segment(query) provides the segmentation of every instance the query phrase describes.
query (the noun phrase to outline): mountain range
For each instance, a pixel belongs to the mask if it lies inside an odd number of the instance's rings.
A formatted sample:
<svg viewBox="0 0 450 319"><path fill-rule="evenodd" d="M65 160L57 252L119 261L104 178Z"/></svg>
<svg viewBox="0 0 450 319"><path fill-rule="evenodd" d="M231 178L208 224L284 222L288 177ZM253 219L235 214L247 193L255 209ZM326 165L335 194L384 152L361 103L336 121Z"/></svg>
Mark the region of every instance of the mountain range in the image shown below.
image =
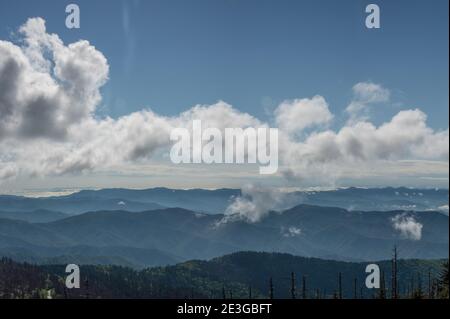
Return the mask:
<svg viewBox="0 0 450 319"><path fill-rule="evenodd" d="M243 250L288 253L301 256L350 261L366 261L388 259L394 246L398 247L401 258L420 258L425 259L448 258L449 238L448 216L434 211L417 212L411 211L350 211L342 208L313 206L302 204L281 212L272 211L261 221L252 223L242 220L227 221L222 214L206 214L179 208L167 208L142 212L114 211L101 211L89 212L52 221L35 223L12 219L0 218L0 254L14 259L44 263L66 260L82 263L118 264L127 266L142 267L171 264L191 259L207 259Z"/></svg>
<svg viewBox="0 0 450 319"><path fill-rule="evenodd" d="M89 211L106 210L123 210L133 212L175 207L212 214L222 214L234 199L242 195L241 189L223 189L209 190L201 189L179 190L164 188L155 188L139 190L116 188L118 189L85 190L64 196L32 198L22 196L0 195L0 211L7 212L31 212L37 210L55 211L67 214L81 214ZM426 189L396 188L387 187L385 188L348 188L326 191L294 191L285 194L285 201L294 205L304 204L344 208L349 210L378 211L407 210L422 211L431 210L440 211L448 215L449 189Z"/></svg>

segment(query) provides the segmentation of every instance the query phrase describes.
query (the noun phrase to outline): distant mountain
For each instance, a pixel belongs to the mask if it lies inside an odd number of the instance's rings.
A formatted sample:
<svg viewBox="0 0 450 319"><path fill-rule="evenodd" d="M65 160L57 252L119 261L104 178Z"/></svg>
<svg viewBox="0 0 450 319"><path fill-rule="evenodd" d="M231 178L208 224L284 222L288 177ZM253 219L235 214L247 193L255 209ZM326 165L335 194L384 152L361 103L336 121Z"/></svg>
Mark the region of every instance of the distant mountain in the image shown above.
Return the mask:
<svg viewBox="0 0 450 319"><path fill-rule="evenodd" d="M87 254L92 257L99 254L125 258L129 263L137 266L161 264L190 259L206 259L242 250L290 253L307 257L317 257L340 260L378 260L388 258L394 245L398 246L402 258L412 258L431 259L448 257L449 223L448 216L435 212L407 212L403 211L381 212L369 212L349 211L339 208L300 205L280 213L272 212L259 223L250 223L239 221L220 223L224 216L204 214L178 208L173 208L137 213L122 211L102 211L87 213L47 223L34 224L6 219L0 220L0 249L11 253L16 249L25 248L45 257L56 257L60 255L81 255L86 254L82 248L74 254L71 250L74 246L101 247L103 251ZM160 252L159 257L136 260L136 253L131 256L117 247L129 247ZM408 227L413 227L414 237L408 238ZM404 224L394 228L394 222L400 218ZM107 252L104 247L115 247Z"/></svg>
<svg viewBox="0 0 450 319"><path fill-rule="evenodd" d="M108 198L108 199L92 197L79 197L75 195L53 197L31 198L20 196L4 196L0 196L0 208L2 211L13 212L28 212L38 210L47 210L61 212L67 214L79 214L90 211L109 210L117 210L121 209L133 212L165 208L158 204L150 202L137 202L124 198Z"/></svg>
<svg viewBox="0 0 450 319"><path fill-rule="evenodd" d="M125 198L129 200L144 203L156 203L165 207L178 207L199 212L218 213L223 213L230 203L233 198L241 195L241 191L236 189L218 189L214 190L196 189L181 190L164 188L154 188L150 189L139 190L123 189L103 189L95 191L89 190L82 191L68 196L69 198L94 199L101 199L105 200L115 198Z"/></svg>
<svg viewBox="0 0 450 319"><path fill-rule="evenodd" d="M30 222L31 223L42 223L54 221L68 217L68 215L60 212L51 211L42 209L32 211L28 212L23 211L17 212L8 212L0 211L0 219L12 219Z"/></svg>
<svg viewBox="0 0 450 319"><path fill-rule="evenodd" d="M0 256L11 258L17 261L41 264L65 264L74 263L80 265L90 264L93 265L114 265L131 267L136 268L174 264L181 261L181 259L167 252L163 252L156 249L147 249L119 246L96 247L90 246L45 247L26 244L19 246L0 247Z"/></svg>
<svg viewBox="0 0 450 319"><path fill-rule="evenodd" d="M234 199L242 194L240 189L227 189L207 190L201 189L179 190L164 188L156 188L140 190L124 189L115 189L87 190L64 196L41 198L30 198L18 196L0 196L0 211L31 211L39 209L50 210L70 214L80 214L88 211L107 210L124 210L134 212L158 209L166 207L178 207L198 212L203 212L213 214L222 214ZM380 211L403 210L425 211L429 210L440 211L448 215L449 191L442 189L424 189L388 188L350 188L327 191L312 191L292 192L286 195L286 201L293 205L304 204L345 208L349 210L369 210Z"/></svg>
<svg viewBox="0 0 450 319"><path fill-rule="evenodd" d="M269 298L269 281L272 280L273 298L292 298L292 293L297 298L332 298L339 295L339 273L341 278L342 298L376 298L380 293L379 289L367 289L364 283L367 275L365 271L367 263L354 263L299 257L287 254L248 252L240 252L207 261L193 260L172 266L151 268L138 271L129 268L113 266L95 266L89 265L81 266L81 275L84 279L80 288L69 291L64 289L65 265L68 261L61 260L62 265L35 266L13 262L9 260L0 260L0 295L4 298L37 298L43 295L47 296L49 289L53 290L54 298L144 298L259 298ZM440 289L434 285L443 269L443 260L398 260L398 281L399 293L402 298L410 298L420 290L423 297L432 291L434 299L438 296ZM385 275L385 296L390 297L390 287L391 261L375 261ZM427 287L430 281L432 285L430 291ZM295 288L292 292L292 279Z"/></svg>
<svg viewBox="0 0 450 319"><path fill-rule="evenodd" d="M328 191L313 191L296 193L303 196L303 204L337 207L341 207L350 210L362 210L366 211L370 210L379 211L402 210L410 210L419 211L434 210L448 213L449 193L449 189L418 189L401 187L397 188L390 187L380 188L346 188Z"/></svg>

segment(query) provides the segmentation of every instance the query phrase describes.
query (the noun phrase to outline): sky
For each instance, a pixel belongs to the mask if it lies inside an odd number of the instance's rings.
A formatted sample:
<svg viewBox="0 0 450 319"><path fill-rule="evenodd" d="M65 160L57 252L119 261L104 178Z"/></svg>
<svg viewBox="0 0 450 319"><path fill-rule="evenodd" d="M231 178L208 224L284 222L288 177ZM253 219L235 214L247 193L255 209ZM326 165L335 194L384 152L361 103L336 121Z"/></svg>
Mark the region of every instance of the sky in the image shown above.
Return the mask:
<svg viewBox="0 0 450 319"><path fill-rule="evenodd" d="M3 139L0 131L0 187L0 192L24 192L31 189L61 189L115 186L144 188L148 186L193 187L233 187L255 181L283 187L308 186L376 186L380 185L442 187L448 186L448 144L448 118L449 114L448 73L448 1L330 1L216 0L166 1L74 1L81 9L81 29L67 29L65 7L70 1L0 1L0 39L21 47L27 59L31 60L24 35L17 30L30 18L39 17L45 20L46 34L55 34L63 44L44 44L62 56L71 43L86 39L105 60L97 56L93 67L104 64L105 68L87 69L101 75L86 80L90 94L81 98L63 87L62 82L76 83L66 74L55 74L50 68L47 74L54 79L49 85L61 85L62 94L75 99L81 111L70 117L61 110L49 122L29 125L25 131L15 128L5 116L0 124L6 127ZM114 137L121 128L131 140L130 128L122 127L167 120L171 123L198 116L203 118L220 113L241 125L264 124L284 129L284 170L276 176L264 179L245 167L173 167L167 164L159 142L144 140L138 146L147 152L144 159L123 154L123 159L110 160L123 150L123 144L111 144L111 149L99 151L106 144L104 139L93 146L90 139L72 131L80 130L80 122L97 136ZM369 131L378 139L388 139L394 130L399 144L380 143L374 151L365 146L363 159L355 166L351 152L344 149L349 142L346 128L352 128L358 139ZM299 167L295 156L309 156L322 161L321 144L327 132L336 133L325 142L332 143L342 153L313 166L307 161ZM368 3L377 3L381 10L381 29L367 29L365 8ZM40 153L33 166L25 161L40 147L52 155L44 158ZM393 121L393 126L374 132L372 127L354 129L360 123L370 123L375 129ZM316 118L299 126L295 116ZM136 134L155 134L165 129L156 127ZM59 62L43 51L42 56L56 66ZM48 128L62 117L64 123L52 131ZM49 109L62 107L62 101L53 101ZM142 110L151 110L156 117L150 119ZM413 131L409 136L399 135L410 127ZM70 164L48 164L63 159ZM21 112L17 123L26 121ZM66 159L79 151L79 158ZM197 105L204 105L200 111L192 109ZM23 95L36 97L34 91ZM357 141L370 144L371 139ZM126 137L121 143L130 142Z"/></svg>

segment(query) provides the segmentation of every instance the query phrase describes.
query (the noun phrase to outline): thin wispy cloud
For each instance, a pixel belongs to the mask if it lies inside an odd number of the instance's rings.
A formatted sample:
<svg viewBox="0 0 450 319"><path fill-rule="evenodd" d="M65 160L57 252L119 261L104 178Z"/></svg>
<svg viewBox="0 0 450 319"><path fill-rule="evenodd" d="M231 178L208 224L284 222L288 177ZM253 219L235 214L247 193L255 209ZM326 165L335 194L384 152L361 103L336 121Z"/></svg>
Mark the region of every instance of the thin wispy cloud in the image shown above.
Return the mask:
<svg viewBox="0 0 450 319"><path fill-rule="evenodd" d="M374 105L389 102L391 94L389 90L378 84L371 82L361 82L354 85L352 89L353 93L353 98L350 104L347 106L346 111L350 116L349 121L350 124L363 120L367 120L369 117L370 108Z"/></svg>

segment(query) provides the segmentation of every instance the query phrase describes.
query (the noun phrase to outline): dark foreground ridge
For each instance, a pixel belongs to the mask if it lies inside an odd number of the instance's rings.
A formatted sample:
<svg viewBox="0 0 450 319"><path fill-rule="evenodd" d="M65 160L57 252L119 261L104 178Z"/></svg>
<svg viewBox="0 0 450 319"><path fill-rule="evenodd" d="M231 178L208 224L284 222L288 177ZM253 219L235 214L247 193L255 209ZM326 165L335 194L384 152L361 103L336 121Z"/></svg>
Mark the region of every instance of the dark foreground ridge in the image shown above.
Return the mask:
<svg viewBox="0 0 450 319"><path fill-rule="evenodd" d="M91 265L81 266L81 289L65 289L65 265L53 265L39 266L17 262L4 258L0 261L0 298L16 298L91 299L101 298L200 299L343 299L386 299L391 297L391 261L377 262L382 272L382 288L369 290L364 285L366 275L365 270L367 263L354 263L299 257L287 254L248 252L240 252L206 261L193 260L173 266L149 268L138 271L127 267ZM448 298L448 262L441 260L398 260L398 297L404 299Z"/></svg>

